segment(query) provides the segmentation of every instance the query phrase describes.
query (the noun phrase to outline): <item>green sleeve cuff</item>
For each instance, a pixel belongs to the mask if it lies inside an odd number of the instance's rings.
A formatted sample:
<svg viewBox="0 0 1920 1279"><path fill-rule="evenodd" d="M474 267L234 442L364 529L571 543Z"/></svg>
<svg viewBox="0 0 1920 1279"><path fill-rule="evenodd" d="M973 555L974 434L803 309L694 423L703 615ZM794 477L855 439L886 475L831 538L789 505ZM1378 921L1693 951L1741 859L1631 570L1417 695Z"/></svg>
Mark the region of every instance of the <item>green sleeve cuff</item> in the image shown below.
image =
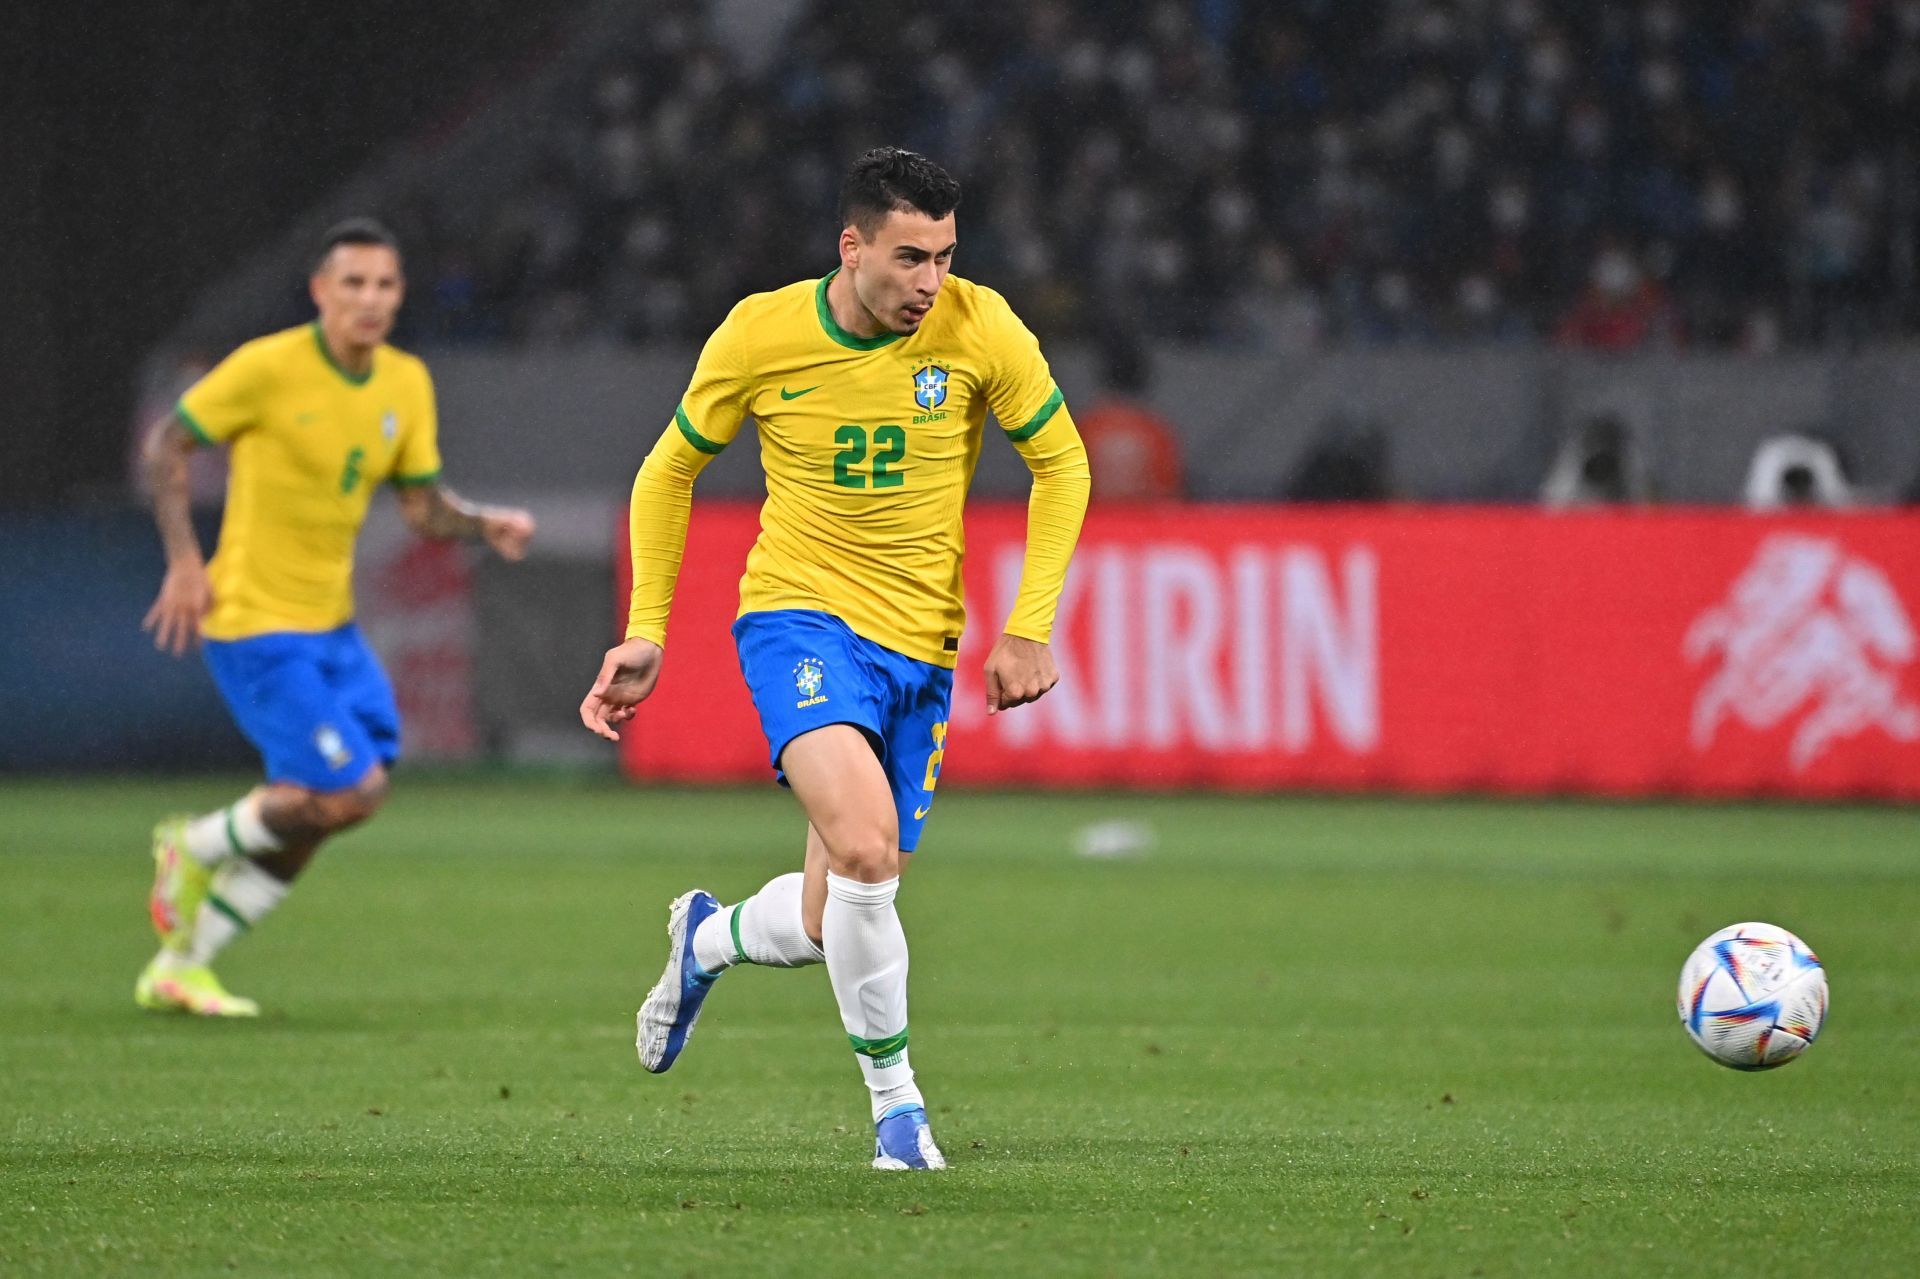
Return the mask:
<svg viewBox="0 0 1920 1279"><path fill-rule="evenodd" d="M1029 438L1040 430L1055 414L1063 404L1063 393L1056 387L1037 412L1023 425L1007 432L1007 438L1011 441L1021 441Z"/></svg>
<svg viewBox="0 0 1920 1279"><path fill-rule="evenodd" d="M414 487L428 485L437 482L441 473L438 469L430 472L410 475L404 474L395 474L390 478L390 482L397 487Z"/></svg>
<svg viewBox="0 0 1920 1279"><path fill-rule="evenodd" d="M204 427L186 407L183 401L176 404L174 411L175 415L200 445L213 447L217 443Z"/></svg>

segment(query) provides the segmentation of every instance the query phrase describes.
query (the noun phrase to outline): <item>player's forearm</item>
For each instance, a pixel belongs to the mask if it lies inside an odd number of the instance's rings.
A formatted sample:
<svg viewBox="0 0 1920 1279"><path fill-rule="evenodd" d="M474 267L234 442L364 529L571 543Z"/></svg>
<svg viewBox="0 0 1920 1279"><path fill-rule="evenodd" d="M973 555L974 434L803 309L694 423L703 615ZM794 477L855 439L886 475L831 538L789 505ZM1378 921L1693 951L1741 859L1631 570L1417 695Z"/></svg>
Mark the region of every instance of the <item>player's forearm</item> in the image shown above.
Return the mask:
<svg viewBox="0 0 1920 1279"><path fill-rule="evenodd" d="M486 519L492 508L466 501L450 489L436 483L403 489L401 501L403 514L410 528L422 536L444 540L479 541L484 537Z"/></svg>
<svg viewBox="0 0 1920 1279"><path fill-rule="evenodd" d="M155 424L145 442L142 457L145 487L152 503L153 513L168 566L204 564L203 554L191 521L191 502L186 449L177 443L178 429L169 418Z"/></svg>
<svg viewBox="0 0 1920 1279"><path fill-rule="evenodd" d="M636 477L631 496L629 524L633 581L626 638L643 637L664 647L665 629L682 560L691 511L692 487L699 468L675 439L664 439L647 457Z"/></svg>
<svg viewBox="0 0 1920 1279"><path fill-rule="evenodd" d="M1033 475L1021 585L1005 633L1045 643L1049 642L1057 604L1084 519L1091 489L1090 470L1084 445L1064 409L1034 438L1016 444Z"/></svg>

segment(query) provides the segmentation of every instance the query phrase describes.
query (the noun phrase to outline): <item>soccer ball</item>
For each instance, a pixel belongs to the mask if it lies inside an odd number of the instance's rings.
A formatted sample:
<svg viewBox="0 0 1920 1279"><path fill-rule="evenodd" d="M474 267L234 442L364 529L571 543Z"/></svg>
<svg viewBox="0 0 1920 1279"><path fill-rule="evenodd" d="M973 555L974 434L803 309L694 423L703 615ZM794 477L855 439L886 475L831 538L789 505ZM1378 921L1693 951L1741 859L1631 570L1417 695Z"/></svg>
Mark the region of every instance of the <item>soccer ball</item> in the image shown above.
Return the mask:
<svg viewBox="0 0 1920 1279"><path fill-rule="evenodd" d="M1695 1044L1713 1060L1735 1069L1754 1071L1779 1067L1801 1055L1819 1033L1829 1005L1826 976L1818 957L1794 934L1768 923L1748 922L1722 929L1703 940L1685 962L1678 985L1678 1017Z"/></svg>

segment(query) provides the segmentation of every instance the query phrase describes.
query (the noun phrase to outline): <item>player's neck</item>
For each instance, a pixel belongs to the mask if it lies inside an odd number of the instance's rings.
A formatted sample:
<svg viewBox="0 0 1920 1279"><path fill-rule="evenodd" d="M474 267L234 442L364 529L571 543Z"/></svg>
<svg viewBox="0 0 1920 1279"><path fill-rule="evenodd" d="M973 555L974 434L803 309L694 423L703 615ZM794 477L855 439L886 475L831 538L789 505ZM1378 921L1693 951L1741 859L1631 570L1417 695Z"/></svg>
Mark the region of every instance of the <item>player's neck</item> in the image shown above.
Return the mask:
<svg viewBox="0 0 1920 1279"><path fill-rule="evenodd" d="M362 379L368 376L372 369L376 347L350 344L329 333L322 322L315 320L315 328L326 354L335 366L350 377Z"/></svg>
<svg viewBox="0 0 1920 1279"><path fill-rule="evenodd" d="M841 329L855 338L870 339L881 336L885 329L860 300L843 267L828 283L826 293L828 307L834 321Z"/></svg>

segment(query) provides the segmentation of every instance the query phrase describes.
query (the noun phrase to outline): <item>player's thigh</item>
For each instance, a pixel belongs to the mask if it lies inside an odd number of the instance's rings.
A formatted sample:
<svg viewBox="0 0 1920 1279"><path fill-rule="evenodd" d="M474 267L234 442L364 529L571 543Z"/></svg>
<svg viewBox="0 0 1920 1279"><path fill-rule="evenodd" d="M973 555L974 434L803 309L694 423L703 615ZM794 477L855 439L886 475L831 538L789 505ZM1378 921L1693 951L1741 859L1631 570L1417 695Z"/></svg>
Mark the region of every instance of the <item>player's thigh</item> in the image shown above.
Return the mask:
<svg viewBox="0 0 1920 1279"><path fill-rule="evenodd" d="M203 647L207 667L237 724L262 755L268 782L291 784L314 792L333 792L355 788L381 760L377 747L350 707L342 701L327 677L324 637L300 633L278 633L231 641L208 641Z"/></svg>
<svg viewBox="0 0 1920 1279"><path fill-rule="evenodd" d="M825 849L827 867L838 874L869 881L894 877L898 872L898 820L888 776L864 731L851 724L832 724L801 734L787 744L780 757L781 770Z"/></svg>
<svg viewBox="0 0 1920 1279"><path fill-rule="evenodd" d="M401 722L395 692L385 669L357 626L352 624L334 633L327 674L336 698L367 736L381 765L390 768L399 757L401 746Z"/></svg>
<svg viewBox="0 0 1920 1279"><path fill-rule="evenodd" d="M835 617L813 610L772 610L741 615L732 628L741 669L769 748L769 760L783 781L782 760L789 743L804 734L835 724L857 726L879 748L885 690L874 681L857 648L857 637Z"/></svg>

